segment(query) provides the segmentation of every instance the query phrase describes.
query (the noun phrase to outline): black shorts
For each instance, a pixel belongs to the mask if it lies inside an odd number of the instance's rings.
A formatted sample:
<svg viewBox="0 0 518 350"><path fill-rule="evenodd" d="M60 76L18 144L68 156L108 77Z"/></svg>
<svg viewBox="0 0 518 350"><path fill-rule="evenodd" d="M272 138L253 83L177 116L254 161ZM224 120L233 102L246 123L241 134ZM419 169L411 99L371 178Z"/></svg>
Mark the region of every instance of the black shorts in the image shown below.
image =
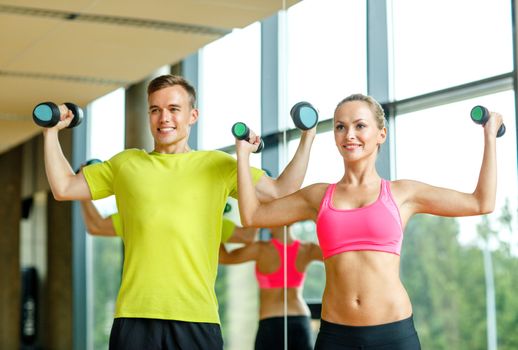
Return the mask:
<svg viewBox="0 0 518 350"><path fill-rule="evenodd" d="M372 326L351 326L336 324L322 320L320 329L315 346L315 350L356 350L360 349L371 350L420 350L421 348L417 333L415 329L412 316L403 320L385 324Z"/></svg>
<svg viewBox="0 0 518 350"><path fill-rule="evenodd" d="M110 335L109 346L109 350L153 350L157 349L178 350L206 350L208 349L223 350L223 340L219 324L209 323L187 322L182 321L138 318L115 318Z"/></svg>
<svg viewBox="0 0 518 350"><path fill-rule="evenodd" d="M260 320L255 342L255 350L284 350L284 317L273 317ZM288 316L287 321L288 345L287 349L292 350L309 350L313 349L312 334L310 324L310 318L307 316Z"/></svg>

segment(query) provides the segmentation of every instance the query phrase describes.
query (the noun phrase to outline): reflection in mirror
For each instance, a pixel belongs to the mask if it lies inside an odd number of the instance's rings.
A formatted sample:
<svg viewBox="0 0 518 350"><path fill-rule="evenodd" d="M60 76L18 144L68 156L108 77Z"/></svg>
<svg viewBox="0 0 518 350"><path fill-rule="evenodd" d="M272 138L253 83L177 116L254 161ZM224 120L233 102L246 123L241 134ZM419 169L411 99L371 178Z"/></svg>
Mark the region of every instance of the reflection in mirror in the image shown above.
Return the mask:
<svg viewBox="0 0 518 350"><path fill-rule="evenodd" d="M287 341L293 349L309 350L313 348L314 342L313 331L311 327L311 313L303 297L303 287L307 269L311 261L322 261L322 256L319 246L314 243L301 240L294 237L290 227L277 227L269 229L269 234L261 234L261 239L232 250L228 250L224 243L220 247L220 264L237 264L251 261L255 262L255 275L259 289L259 323L255 340L255 350L262 349L269 350L277 348L285 342L285 332L287 332Z"/></svg>

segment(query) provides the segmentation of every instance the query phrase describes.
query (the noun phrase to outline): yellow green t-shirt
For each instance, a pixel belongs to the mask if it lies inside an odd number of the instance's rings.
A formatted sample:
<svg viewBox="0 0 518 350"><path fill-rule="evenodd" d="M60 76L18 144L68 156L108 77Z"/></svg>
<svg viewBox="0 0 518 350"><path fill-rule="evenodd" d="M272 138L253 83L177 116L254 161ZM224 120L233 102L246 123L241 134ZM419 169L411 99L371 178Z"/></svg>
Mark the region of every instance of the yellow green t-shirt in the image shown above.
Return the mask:
<svg viewBox="0 0 518 350"><path fill-rule="evenodd" d="M122 228L122 222L119 213L115 213L110 216L114 230L117 235L118 236L122 236L123 229Z"/></svg>
<svg viewBox="0 0 518 350"><path fill-rule="evenodd" d="M236 226L236 224L231 220L223 216L222 222L221 237L221 243L224 243L228 241L232 235ZM115 213L111 215L110 214L110 218L116 234L118 236L122 236L122 224L119 213Z"/></svg>
<svg viewBox="0 0 518 350"><path fill-rule="evenodd" d="M179 154L163 154L141 150L131 149L122 152L107 161L84 168L83 172L94 200L115 194L121 225L118 232L123 240L125 252L122 280L115 308L115 317L132 317L176 320L194 322L220 323L214 287L217 271L219 245L221 241L222 215L228 196L237 197L237 162L232 156L220 151L195 151ZM252 168L253 183L258 181L263 174L261 170Z"/></svg>
<svg viewBox="0 0 518 350"><path fill-rule="evenodd" d="M221 243L223 243L227 242L232 235L236 226L234 222L231 220L225 217L224 216L222 220L221 239Z"/></svg>

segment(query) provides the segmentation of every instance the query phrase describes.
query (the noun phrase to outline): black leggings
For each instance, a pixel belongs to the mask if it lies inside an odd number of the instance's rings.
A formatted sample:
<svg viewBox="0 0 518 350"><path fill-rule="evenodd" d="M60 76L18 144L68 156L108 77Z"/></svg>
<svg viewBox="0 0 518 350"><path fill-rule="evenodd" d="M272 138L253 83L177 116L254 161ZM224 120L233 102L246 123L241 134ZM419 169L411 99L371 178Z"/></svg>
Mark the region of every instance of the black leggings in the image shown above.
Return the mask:
<svg viewBox="0 0 518 350"><path fill-rule="evenodd" d="M284 350L284 317L272 317L260 320L255 342L255 350ZM313 349L313 344L310 323L310 318L307 316L287 316L287 322L288 334L287 349L292 350L309 350Z"/></svg>
<svg viewBox="0 0 518 350"><path fill-rule="evenodd" d="M315 346L315 350L397 350L420 350L421 348L417 333L415 329L412 316L403 320L385 324L372 326L351 326L331 323L321 319L320 329Z"/></svg>

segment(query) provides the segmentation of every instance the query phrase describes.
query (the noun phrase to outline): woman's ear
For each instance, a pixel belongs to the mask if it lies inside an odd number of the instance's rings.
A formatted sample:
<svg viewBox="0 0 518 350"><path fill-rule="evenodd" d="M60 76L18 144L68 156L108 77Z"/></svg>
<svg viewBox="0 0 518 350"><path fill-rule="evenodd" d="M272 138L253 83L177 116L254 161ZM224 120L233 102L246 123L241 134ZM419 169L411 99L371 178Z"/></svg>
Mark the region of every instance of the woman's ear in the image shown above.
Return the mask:
<svg viewBox="0 0 518 350"><path fill-rule="evenodd" d="M378 143L379 145L383 144L386 140L387 136L387 128L385 127L384 126L382 130L381 128L378 138Z"/></svg>

